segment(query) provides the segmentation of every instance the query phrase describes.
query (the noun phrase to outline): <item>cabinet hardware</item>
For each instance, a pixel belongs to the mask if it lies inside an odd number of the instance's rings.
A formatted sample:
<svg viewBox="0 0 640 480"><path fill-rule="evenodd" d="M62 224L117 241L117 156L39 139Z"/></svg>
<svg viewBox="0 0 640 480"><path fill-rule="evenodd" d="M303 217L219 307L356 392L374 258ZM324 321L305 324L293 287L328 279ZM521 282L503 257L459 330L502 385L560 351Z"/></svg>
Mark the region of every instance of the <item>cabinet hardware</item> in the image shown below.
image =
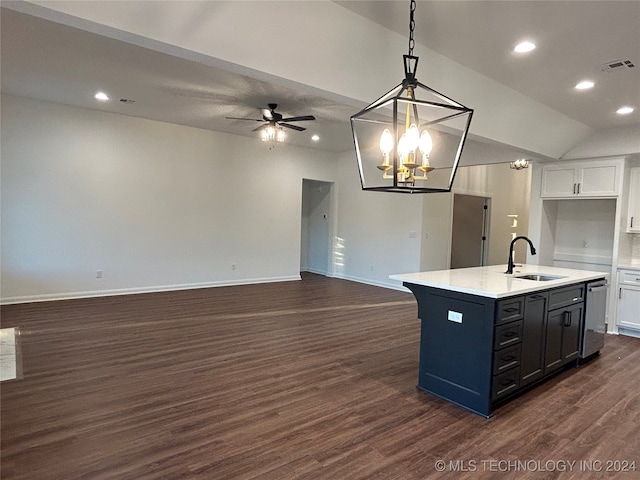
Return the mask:
<svg viewBox="0 0 640 480"><path fill-rule="evenodd" d="M619 291L619 299L622 299L622 288L620 288Z"/></svg>
<svg viewBox="0 0 640 480"><path fill-rule="evenodd" d="M506 370L518 364L518 362L516 361L511 361L511 362L504 365L498 368L498 371Z"/></svg>
<svg viewBox="0 0 640 480"><path fill-rule="evenodd" d="M576 194L576 183L574 183L573 188L573 194Z"/></svg>
<svg viewBox="0 0 640 480"><path fill-rule="evenodd" d="M564 319L564 326L566 327L570 327L571 325L571 313L567 311L563 313Z"/></svg>
<svg viewBox="0 0 640 480"><path fill-rule="evenodd" d="M630 228L633 228L633 222L634 218L632 215L630 223Z"/></svg>
<svg viewBox="0 0 640 480"><path fill-rule="evenodd" d="M596 292L606 290L609 288L609 285L603 285L601 286L595 287L591 287L589 288L589 292Z"/></svg>
<svg viewBox="0 0 640 480"><path fill-rule="evenodd" d="M577 194L580 194L580 188L581 184L579 182L577 185Z"/></svg>
<svg viewBox="0 0 640 480"><path fill-rule="evenodd" d="M582 298L580 297L574 297L572 300L573 302L582 301Z"/></svg>
<svg viewBox="0 0 640 480"><path fill-rule="evenodd" d="M520 310L516 307L510 307L512 308L507 308L503 310L508 313L514 312Z"/></svg>

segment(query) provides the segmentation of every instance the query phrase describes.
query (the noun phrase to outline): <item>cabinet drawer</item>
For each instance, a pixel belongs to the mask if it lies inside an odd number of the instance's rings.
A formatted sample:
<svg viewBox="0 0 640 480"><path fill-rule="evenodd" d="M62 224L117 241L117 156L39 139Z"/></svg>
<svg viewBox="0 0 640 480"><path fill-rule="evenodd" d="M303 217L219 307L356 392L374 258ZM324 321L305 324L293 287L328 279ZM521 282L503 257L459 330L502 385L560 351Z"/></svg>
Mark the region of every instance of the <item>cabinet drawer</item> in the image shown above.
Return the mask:
<svg viewBox="0 0 640 480"><path fill-rule="evenodd" d="M523 324L522 320L498 326L495 329L494 349L498 350L521 342Z"/></svg>
<svg viewBox="0 0 640 480"><path fill-rule="evenodd" d="M493 374L496 375L518 366L520 365L521 353L521 345L519 344L505 348L494 353L494 361Z"/></svg>
<svg viewBox="0 0 640 480"><path fill-rule="evenodd" d="M492 399L496 399L507 395L516 391L519 386L520 368L517 367L494 377L492 388Z"/></svg>
<svg viewBox="0 0 640 480"><path fill-rule="evenodd" d="M640 286L640 271L631 271L625 270L627 271L620 271L620 282L626 284Z"/></svg>
<svg viewBox="0 0 640 480"><path fill-rule="evenodd" d="M573 285L569 287L553 290L550 292L549 299L549 310L553 310L559 308L571 305L575 303L579 303L584 301L584 295L585 287L583 283L579 285Z"/></svg>
<svg viewBox="0 0 640 480"><path fill-rule="evenodd" d="M496 324L500 324L516 320L523 318L524 302L524 297L517 297L499 301L497 305L497 309Z"/></svg>

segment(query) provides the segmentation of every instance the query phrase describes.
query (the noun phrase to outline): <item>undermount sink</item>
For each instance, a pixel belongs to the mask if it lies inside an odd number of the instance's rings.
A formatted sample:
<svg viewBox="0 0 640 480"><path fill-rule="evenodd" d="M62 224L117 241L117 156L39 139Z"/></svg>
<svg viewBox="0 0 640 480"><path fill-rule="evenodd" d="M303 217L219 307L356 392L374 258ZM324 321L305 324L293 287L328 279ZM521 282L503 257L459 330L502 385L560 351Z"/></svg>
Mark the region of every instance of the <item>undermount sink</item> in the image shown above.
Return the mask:
<svg viewBox="0 0 640 480"><path fill-rule="evenodd" d="M527 274L523 275L514 275L514 278L529 280L538 281L548 281L555 280L567 277L563 276L559 276L544 274Z"/></svg>

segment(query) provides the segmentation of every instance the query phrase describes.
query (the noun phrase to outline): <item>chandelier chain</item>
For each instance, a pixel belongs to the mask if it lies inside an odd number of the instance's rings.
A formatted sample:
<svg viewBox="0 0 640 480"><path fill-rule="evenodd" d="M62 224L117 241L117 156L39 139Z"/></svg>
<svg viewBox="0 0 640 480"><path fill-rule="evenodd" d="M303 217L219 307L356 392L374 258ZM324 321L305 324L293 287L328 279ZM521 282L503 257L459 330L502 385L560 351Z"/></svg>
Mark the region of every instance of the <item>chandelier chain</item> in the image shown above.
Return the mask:
<svg viewBox="0 0 640 480"><path fill-rule="evenodd" d="M413 56L413 50L415 45L414 34L415 22L414 18L414 14L416 7L416 0L410 0L410 10L409 31L410 29L409 36L409 56Z"/></svg>

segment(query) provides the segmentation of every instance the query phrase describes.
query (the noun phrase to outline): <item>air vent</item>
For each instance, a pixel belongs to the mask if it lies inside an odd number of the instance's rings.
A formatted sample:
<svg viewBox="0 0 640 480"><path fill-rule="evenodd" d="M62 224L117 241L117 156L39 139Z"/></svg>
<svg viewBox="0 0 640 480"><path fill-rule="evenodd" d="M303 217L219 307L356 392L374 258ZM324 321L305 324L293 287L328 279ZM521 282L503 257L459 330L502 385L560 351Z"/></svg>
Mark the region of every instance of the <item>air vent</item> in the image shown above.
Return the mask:
<svg viewBox="0 0 640 480"><path fill-rule="evenodd" d="M119 101L123 103L130 104L136 103L135 102L135 100L128 99L124 98L121 98Z"/></svg>
<svg viewBox="0 0 640 480"><path fill-rule="evenodd" d="M634 68L635 66L631 60L626 59L624 60L619 60L608 62L602 65L601 69L603 72L610 73L617 71L622 71L628 69Z"/></svg>

